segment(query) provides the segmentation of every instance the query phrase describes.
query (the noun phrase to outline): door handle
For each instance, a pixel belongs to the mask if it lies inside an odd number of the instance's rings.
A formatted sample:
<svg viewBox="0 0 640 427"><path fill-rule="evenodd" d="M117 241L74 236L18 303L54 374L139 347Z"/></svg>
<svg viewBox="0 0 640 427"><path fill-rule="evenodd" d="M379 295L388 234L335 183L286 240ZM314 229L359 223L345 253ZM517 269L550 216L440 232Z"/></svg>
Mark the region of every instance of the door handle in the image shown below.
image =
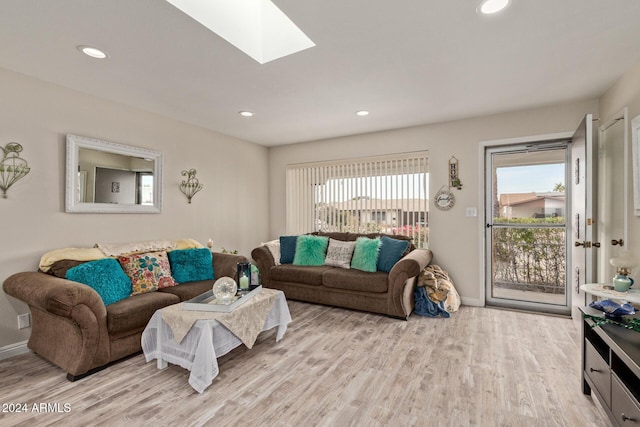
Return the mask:
<svg viewBox="0 0 640 427"><path fill-rule="evenodd" d="M631 417L627 416L623 413L621 414L621 418L623 422L628 421L635 421L635 419Z"/></svg>
<svg viewBox="0 0 640 427"><path fill-rule="evenodd" d="M594 242L593 241L592 246L596 248L600 248L601 244L598 242Z"/></svg>
<svg viewBox="0 0 640 427"><path fill-rule="evenodd" d="M589 248L593 245L592 244L590 241L586 241L582 242L576 241L574 244L575 247L583 246L585 248ZM598 242L598 248L600 244Z"/></svg>
<svg viewBox="0 0 640 427"><path fill-rule="evenodd" d="M612 239L611 241L611 245L615 246L618 245L622 247L623 245L624 247L624 240L622 239L617 239L619 240Z"/></svg>

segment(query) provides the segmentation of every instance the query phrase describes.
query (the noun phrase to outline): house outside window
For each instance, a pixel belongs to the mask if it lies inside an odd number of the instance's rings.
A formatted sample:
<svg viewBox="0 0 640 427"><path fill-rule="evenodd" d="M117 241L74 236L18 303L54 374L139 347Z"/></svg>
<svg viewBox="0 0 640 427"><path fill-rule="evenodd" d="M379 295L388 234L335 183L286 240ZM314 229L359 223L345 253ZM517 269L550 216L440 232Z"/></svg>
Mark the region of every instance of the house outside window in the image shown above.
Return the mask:
<svg viewBox="0 0 640 427"><path fill-rule="evenodd" d="M362 158L331 162L323 162L289 165L287 169L287 234L300 234L312 231L398 234L411 236L416 247L428 247L428 152L418 152L371 158Z"/></svg>

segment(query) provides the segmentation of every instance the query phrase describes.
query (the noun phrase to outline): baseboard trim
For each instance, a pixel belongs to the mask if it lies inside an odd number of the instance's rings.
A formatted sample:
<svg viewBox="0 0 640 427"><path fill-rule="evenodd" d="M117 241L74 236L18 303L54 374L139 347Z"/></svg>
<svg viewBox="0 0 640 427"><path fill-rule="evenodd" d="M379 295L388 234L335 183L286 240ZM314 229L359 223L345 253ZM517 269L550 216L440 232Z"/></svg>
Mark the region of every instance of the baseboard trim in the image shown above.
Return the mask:
<svg viewBox="0 0 640 427"><path fill-rule="evenodd" d="M480 299L479 298L475 298L461 297L461 304L463 305L472 306L483 307L485 306L484 302Z"/></svg>
<svg viewBox="0 0 640 427"><path fill-rule="evenodd" d="M27 340L6 346L0 348L0 361L11 357L30 352L27 346Z"/></svg>

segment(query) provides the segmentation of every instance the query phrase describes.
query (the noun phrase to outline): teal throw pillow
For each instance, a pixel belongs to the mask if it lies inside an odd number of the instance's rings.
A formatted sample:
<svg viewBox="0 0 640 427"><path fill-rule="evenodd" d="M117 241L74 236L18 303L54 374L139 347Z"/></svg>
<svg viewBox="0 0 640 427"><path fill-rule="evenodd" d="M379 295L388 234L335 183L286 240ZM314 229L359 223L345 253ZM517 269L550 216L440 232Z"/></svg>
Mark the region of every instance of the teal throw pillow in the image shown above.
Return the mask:
<svg viewBox="0 0 640 427"><path fill-rule="evenodd" d="M168 252L168 256L170 264L172 277L180 284L197 281L212 280L214 277L214 271L212 263L212 255L209 248L194 248L188 249L175 250Z"/></svg>
<svg viewBox="0 0 640 427"><path fill-rule="evenodd" d="M388 273L393 267L402 257L409 245L409 241L396 239L385 236L381 237L381 245L377 263L377 269Z"/></svg>
<svg viewBox="0 0 640 427"><path fill-rule="evenodd" d="M65 277L66 279L81 283L91 287L98 293L106 306L126 298L130 296L132 292L132 284L130 279L126 274L116 259L110 258L105 258L94 261L87 262L67 270Z"/></svg>
<svg viewBox="0 0 640 427"><path fill-rule="evenodd" d="M297 238L299 236L282 236L279 238L280 242L280 254L281 252L280 263L283 264L289 264L293 263L295 255Z"/></svg>
<svg viewBox="0 0 640 427"><path fill-rule="evenodd" d="M297 238L294 260L293 265L310 266L319 266L324 264L329 240L329 238L325 236L302 235Z"/></svg>
<svg viewBox="0 0 640 427"><path fill-rule="evenodd" d="M364 237L360 237L356 240L356 244L353 256L351 262L351 268L352 268L368 272L375 272L377 269L377 261L381 243L379 238L371 239Z"/></svg>

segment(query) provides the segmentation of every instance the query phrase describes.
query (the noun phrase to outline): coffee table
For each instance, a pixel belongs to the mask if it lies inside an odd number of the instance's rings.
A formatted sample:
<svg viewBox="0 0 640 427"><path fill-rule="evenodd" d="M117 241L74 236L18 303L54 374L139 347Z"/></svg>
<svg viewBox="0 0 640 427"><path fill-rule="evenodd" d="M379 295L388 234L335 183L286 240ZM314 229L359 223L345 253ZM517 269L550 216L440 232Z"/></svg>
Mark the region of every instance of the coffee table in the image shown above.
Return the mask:
<svg viewBox="0 0 640 427"><path fill-rule="evenodd" d="M284 335L291 318L286 299L282 291L266 288L261 290L260 294L228 313L182 310L182 303L167 307L156 311L143 332L142 339L142 347L147 363L156 358L158 370L167 368L167 362L178 365L190 371L189 383L197 392L201 393L212 384L213 380L220 372L216 359L244 343L248 348L252 347L259 332L277 327L276 342L280 341ZM259 317L260 326L252 333L247 333L247 317L255 316L257 307L266 304L270 305L263 316ZM181 321L187 319L193 320L193 315L198 318L182 337L184 330L176 327L174 320ZM174 328L177 332L178 340L174 337Z"/></svg>

